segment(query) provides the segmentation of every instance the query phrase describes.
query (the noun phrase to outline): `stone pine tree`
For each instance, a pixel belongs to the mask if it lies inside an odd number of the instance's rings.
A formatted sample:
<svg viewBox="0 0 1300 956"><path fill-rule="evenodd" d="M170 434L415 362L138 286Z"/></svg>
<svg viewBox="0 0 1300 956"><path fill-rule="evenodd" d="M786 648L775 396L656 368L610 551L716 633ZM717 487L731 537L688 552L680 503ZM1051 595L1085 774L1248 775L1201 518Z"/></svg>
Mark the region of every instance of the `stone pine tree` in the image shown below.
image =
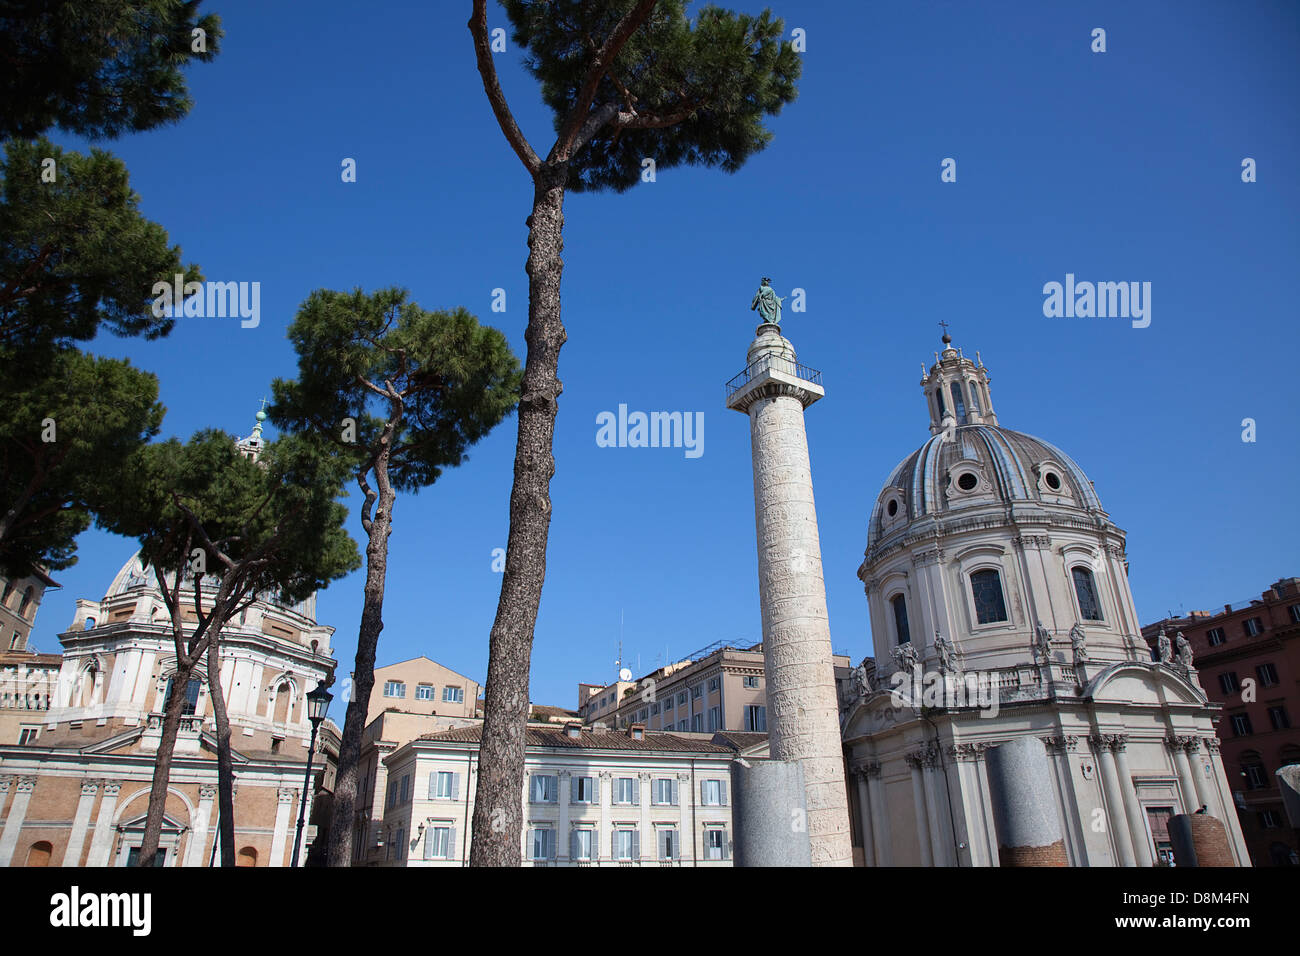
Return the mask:
<svg viewBox="0 0 1300 956"><path fill-rule="evenodd" d="M197 268L186 264L162 227L141 215L123 163L98 149L86 155L63 150L43 139L33 142L10 141L0 170L0 306L0 426L0 566L23 575L35 564L57 569L72 564L75 536L88 526L97 499L115 493L118 469L127 456L156 433L161 416L156 378L123 362L82 355L75 347L102 332L153 339L169 333L173 319L153 314L153 284L182 274L189 281L202 281Z"/></svg>
<svg viewBox="0 0 1300 956"><path fill-rule="evenodd" d="M192 61L210 61L217 55L222 34L218 15L199 15L200 0L30 0L0 3L0 139L11 137L33 138L55 127L90 138L114 138L124 132L145 130L181 119L192 107L182 69Z"/></svg>
<svg viewBox="0 0 1300 956"><path fill-rule="evenodd" d="M542 98L554 113L555 140L544 157L535 150L518 127L496 76L484 0L475 0L469 26L484 87L498 125L534 183L528 228L529 313L506 563L496 617L492 628L470 864L510 866L520 864L521 804L531 648L544 578L551 507L548 488L555 469L552 445L559 393L558 356L567 336L561 317L563 203L566 191L626 190L640 181L648 159L658 171L685 164L718 167L733 173L773 138L763 121L794 99L802 61L790 43L782 43L783 23L766 11L756 17L708 6L688 20L683 0L502 0L517 45L526 50L526 67L541 83Z"/></svg>
<svg viewBox="0 0 1300 956"><path fill-rule="evenodd" d="M101 514L101 522L112 531L139 539L142 564L152 568L169 615L176 665L166 701L140 856L140 866L151 866L157 853L174 749L188 685L229 619L256 600L274 597L293 604L361 565L356 546L345 530L346 510L338 500L346 473L334 456L323 455L314 444L289 435L266 445L258 462L242 456L232 435L205 429L185 443L175 440L148 445L134 455L116 504ZM227 724L224 739L225 757L218 753L219 799L223 853L233 865L233 781ZM219 655L211 654L207 664L219 667ZM208 679L219 685L219 672Z"/></svg>
<svg viewBox="0 0 1300 956"><path fill-rule="evenodd" d="M360 518L367 537L364 594L353 677L341 741L329 835L328 866L349 866L351 861L360 746L373 682L377 648L381 630L388 552L397 493L430 486L446 468L462 464L468 448L488 433L516 406L520 379L519 366L502 332L482 325L466 310L427 312L408 300L404 290L386 289L372 293L317 290L302 305L288 335L299 355L299 377L294 381L275 381L271 421L330 445L351 470L364 497Z"/></svg>

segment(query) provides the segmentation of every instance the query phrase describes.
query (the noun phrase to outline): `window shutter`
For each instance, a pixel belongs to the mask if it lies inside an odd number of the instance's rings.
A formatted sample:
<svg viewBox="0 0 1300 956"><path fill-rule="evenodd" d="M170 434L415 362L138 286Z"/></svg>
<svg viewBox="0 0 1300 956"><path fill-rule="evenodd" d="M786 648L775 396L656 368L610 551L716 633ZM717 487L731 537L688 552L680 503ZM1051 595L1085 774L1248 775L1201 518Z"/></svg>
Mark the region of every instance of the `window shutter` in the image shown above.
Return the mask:
<svg viewBox="0 0 1300 956"><path fill-rule="evenodd" d="M678 782L675 778L670 781L671 799L671 804L675 806L679 804L679 786Z"/></svg>
<svg viewBox="0 0 1300 956"><path fill-rule="evenodd" d="M721 852L722 859L725 860L729 859L729 842L727 832L725 828L720 830L722 847Z"/></svg>
<svg viewBox="0 0 1300 956"><path fill-rule="evenodd" d="M641 857L639 837L639 829L630 831L632 832L632 858L639 861Z"/></svg>
<svg viewBox="0 0 1300 956"><path fill-rule="evenodd" d="M725 806L727 805L727 781L724 779L718 781L719 785L720 805Z"/></svg>
<svg viewBox="0 0 1300 956"><path fill-rule="evenodd" d="M536 802L536 798L537 794L536 789L536 774L528 774L529 802Z"/></svg>
<svg viewBox="0 0 1300 956"><path fill-rule="evenodd" d="M571 860L575 860L579 858L579 833L577 829L572 829L570 835L570 848L569 855Z"/></svg>
<svg viewBox="0 0 1300 956"><path fill-rule="evenodd" d="M459 772L453 772L451 776L451 787L450 798L454 800L458 799L459 779Z"/></svg>
<svg viewBox="0 0 1300 956"><path fill-rule="evenodd" d="M527 857L531 859L536 857L536 830L531 828L526 830L527 850Z"/></svg>
<svg viewBox="0 0 1300 956"><path fill-rule="evenodd" d="M434 771L429 774L428 793L428 799L435 799L437 795L437 786L438 772Z"/></svg>
<svg viewBox="0 0 1300 956"><path fill-rule="evenodd" d="M672 844L672 858L675 860L679 860L681 856L681 841L677 829L673 827L672 832L673 839Z"/></svg>
<svg viewBox="0 0 1300 956"><path fill-rule="evenodd" d="M436 841L435 837L436 831L434 828L427 828L424 835L424 850L423 857L427 860L436 858L435 853Z"/></svg>
<svg viewBox="0 0 1300 956"><path fill-rule="evenodd" d="M591 857L593 861L599 861L600 857L599 831L598 827L593 827L591 831Z"/></svg>
<svg viewBox="0 0 1300 956"><path fill-rule="evenodd" d="M456 831L455 825L448 827L447 858L454 859L455 853Z"/></svg>
<svg viewBox="0 0 1300 956"><path fill-rule="evenodd" d="M639 777L632 777L632 802L635 806L640 804L639 785Z"/></svg>
<svg viewBox="0 0 1300 956"><path fill-rule="evenodd" d="M558 775L554 775L549 778L549 802L554 803L558 803Z"/></svg>
<svg viewBox="0 0 1300 956"><path fill-rule="evenodd" d="M706 791L707 781L701 779L700 784L699 801L700 805L707 805L707 800Z"/></svg>
<svg viewBox="0 0 1300 956"><path fill-rule="evenodd" d="M573 776L571 779L571 784L570 803L576 803L579 797L579 790L580 786L579 781L581 778L577 776Z"/></svg>
<svg viewBox="0 0 1300 956"><path fill-rule="evenodd" d="M667 857L668 843L668 834L669 832L667 828L661 828L657 831L658 843L658 855L659 859L663 859Z"/></svg>
<svg viewBox="0 0 1300 956"><path fill-rule="evenodd" d="M598 805L601 803L601 794L600 779L599 775L593 775L591 779L592 781L592 798L593 804Z"/></svg>

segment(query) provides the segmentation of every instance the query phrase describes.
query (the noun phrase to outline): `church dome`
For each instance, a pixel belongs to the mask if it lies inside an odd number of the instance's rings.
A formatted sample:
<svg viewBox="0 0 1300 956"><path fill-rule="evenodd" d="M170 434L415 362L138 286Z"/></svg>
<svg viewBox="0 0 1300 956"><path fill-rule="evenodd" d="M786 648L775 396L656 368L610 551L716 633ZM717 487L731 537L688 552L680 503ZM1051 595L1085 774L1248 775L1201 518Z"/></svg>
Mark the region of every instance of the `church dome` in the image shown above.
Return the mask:
<svg viewBox="0 0 1300 956"><path fill-rule="evenodd" d="M1096 528L1110 523L1087 475L1072 458L1048 441L998 425L988 385L989 375L982 362L966 359L945 334L944 351L921 381L930 414L931 438L894 468L875 502L868 531L867 555L883 542L930 531L924 526L965 516L978 523L983 513L991 524L1022 520Z"/></svg>

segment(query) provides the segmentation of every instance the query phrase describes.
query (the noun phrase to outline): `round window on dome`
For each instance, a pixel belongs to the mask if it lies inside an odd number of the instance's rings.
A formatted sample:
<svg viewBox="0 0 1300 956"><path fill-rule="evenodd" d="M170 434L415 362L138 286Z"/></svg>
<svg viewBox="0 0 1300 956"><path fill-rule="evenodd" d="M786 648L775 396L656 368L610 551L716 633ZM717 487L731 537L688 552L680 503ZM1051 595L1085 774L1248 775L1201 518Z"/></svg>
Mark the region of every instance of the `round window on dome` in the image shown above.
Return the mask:
<svg viewBox="0 0 1300 956"><path fill-rule="evenodd" d="M971 472L965 472L959 476L957 482L958 486L961 490L969 492L975 489L978 483L976 475Z"/></svg>
<svg viewBox="0 0 1300 956"><path fill-rule="evenodd" d="M896 516L899 507L897 499L890 499L886 508L888 516L892 518L892 517Z"/></svg>
<svg viewBox="0 0 1300 956"><path fill-rule="evenodd" d="M1054 491L1059 491L1061 487L1061 480L1057 474L1049 471L1045 475L1044 480L1047 486Z"/></svg>

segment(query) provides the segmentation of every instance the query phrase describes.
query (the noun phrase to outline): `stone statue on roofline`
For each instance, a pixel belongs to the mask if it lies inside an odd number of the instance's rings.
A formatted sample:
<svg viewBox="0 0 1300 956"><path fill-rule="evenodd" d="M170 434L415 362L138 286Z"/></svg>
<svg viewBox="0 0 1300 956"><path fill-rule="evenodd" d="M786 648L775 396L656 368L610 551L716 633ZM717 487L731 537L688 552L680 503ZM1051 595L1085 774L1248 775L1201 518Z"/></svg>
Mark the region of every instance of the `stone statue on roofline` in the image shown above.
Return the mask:
<svg viewBox="0 0 1300 956"><path fill-rule="evenodd" d="M1189 641L1184 636L1182 632L1178 631L1175 636L1175 645L1178 663L1188 670L1193 669L1194 658L1193 651Z"/></svg>
<svg viewBox="0 0 1300 956"><path fill-rule="evenodd" d="M776 295L770 284L770 277L763 277L760 286L751 303L751 310L756 310L765 323L779 325L781 318L781 306L783 299Z"/></svg>
<svg viewBox="0 0 1300 956"><path fill-rule="evenodd" d="M1080 623L1076 622L1071 629L1070 634L1071 645L1075 662L1078 663L1087 660L1086 639L1085 633Z"/></svg>
<svg viewBox="0 0 1300 956"><path fill-rule="evenodd" d="M1167 665L1172 663L1173 659L1172 649L1170 640L1163 626L1162 626L1159 633L1157 644L1159 662Z"/></svg>

